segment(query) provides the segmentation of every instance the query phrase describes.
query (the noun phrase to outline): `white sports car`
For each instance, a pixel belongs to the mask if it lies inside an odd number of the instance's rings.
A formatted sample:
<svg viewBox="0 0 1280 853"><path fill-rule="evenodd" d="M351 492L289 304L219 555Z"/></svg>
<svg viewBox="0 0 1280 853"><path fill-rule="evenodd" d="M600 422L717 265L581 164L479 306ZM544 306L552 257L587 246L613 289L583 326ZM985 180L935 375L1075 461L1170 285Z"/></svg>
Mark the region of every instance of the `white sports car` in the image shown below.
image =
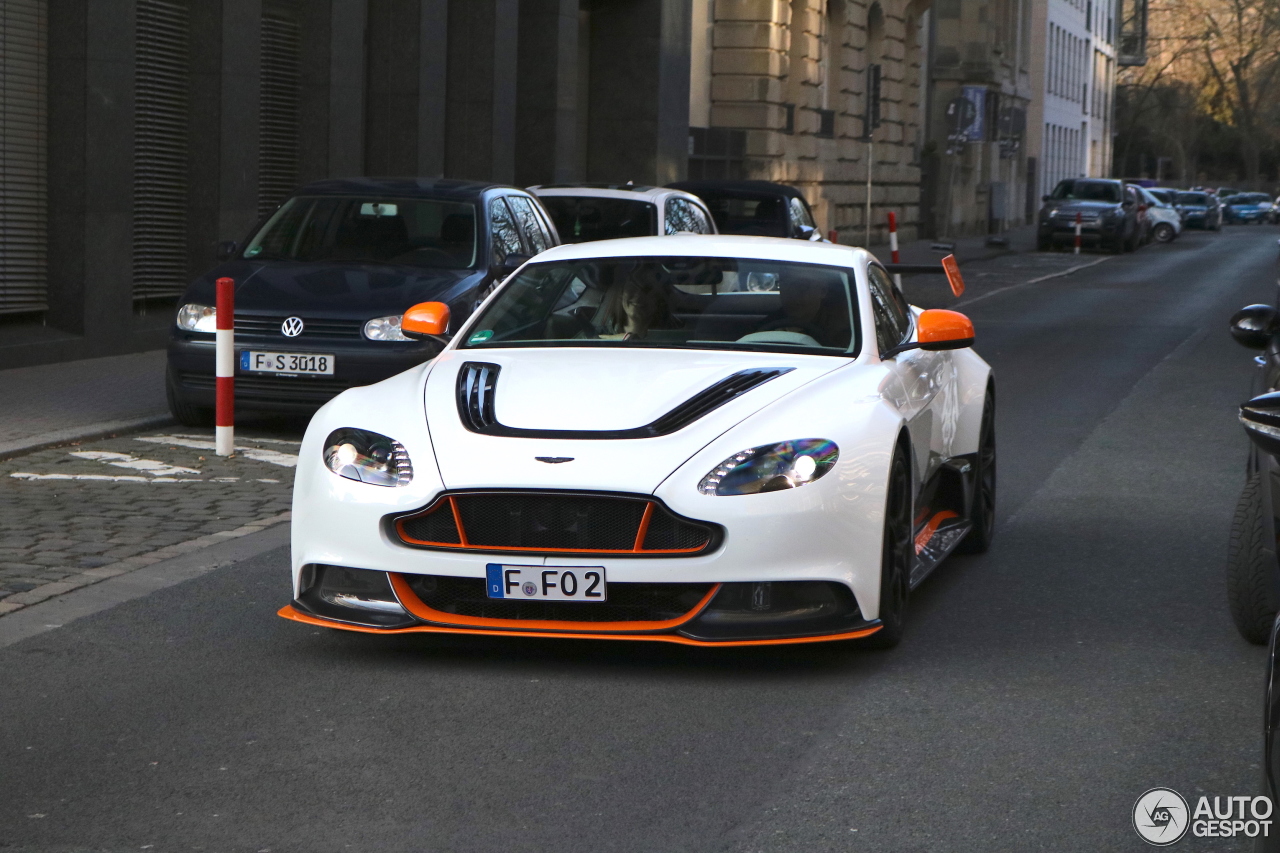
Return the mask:
<svg viewBox="0 0 1280 853"><path fill-rule="evenodd" d="M989 366L971 350L973 326L961 313L911 308L884 267L863 249L781 239L693 235L604 241L552 248L521 268L485 302L433 360L378 384L346 391L315 414L305 435L296 476L292 537L294 600L279 614L304 623L380 633L425 632L646 640L721 646L866 638L868 645L892 646L901 638L909 592L954 549L983 551L992 539L995 494L994 384ZM443 336L448 307L426 302L405 313L404 334Z"/></svg>

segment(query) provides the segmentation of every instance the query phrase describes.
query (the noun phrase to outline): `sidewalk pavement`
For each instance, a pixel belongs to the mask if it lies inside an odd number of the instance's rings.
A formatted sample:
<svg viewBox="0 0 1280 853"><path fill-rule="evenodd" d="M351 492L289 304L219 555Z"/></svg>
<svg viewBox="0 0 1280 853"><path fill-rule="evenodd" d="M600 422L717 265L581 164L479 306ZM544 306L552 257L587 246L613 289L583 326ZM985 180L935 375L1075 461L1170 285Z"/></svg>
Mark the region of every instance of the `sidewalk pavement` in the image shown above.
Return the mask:
<svg viewBox="0 0 1280 853"><path fill-rule="evenodd" d="M3 402L0 419L0 459L41 447L167 423L169 419L164 388L165 350L156 350L142 353L11 369L0 371L0 398Z"/></svg>
<svg viewBox="0 0 1280 853"><path fill-rule="evenodd" d="M958 262L962 265L1012 254L1032 253L1036 250L1037 225L1031 224L1009 230L999 235L988 235L932 240L916 240L900 244L900 258L902 263L913 264L926 264L937 263L947 254L954 254ZM891 253L888 245L873 246L871 252L884 263L890 262ZM944 251L933 249L934 244L953 244L953 248ZM1003 241L1003 244L988 245L989 240Z"/></svg>

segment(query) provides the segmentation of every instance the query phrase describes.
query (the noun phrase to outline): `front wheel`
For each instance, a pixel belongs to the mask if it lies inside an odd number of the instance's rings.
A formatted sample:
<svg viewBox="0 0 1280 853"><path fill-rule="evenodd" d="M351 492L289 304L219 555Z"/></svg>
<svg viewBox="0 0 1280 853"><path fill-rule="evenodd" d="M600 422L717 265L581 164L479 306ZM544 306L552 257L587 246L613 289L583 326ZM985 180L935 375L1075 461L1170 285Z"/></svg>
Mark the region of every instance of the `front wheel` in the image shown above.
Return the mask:
<svg viewBox="0 0 1280 853"><path fill-rule="evenodd" d="M1154 235L1156 240L1161 243L1167 243L1172 241L1176 235L1174 227L1169 223L1159 223L1154 230Z"/></svg>
<svg viewBox="0 0 1280 853"><path fill-rule="evenodd" d="M166 371L166 395L168 407L173 417L179 424L189 427L210 427L214 425L215 413L213 409L193 405L184 397L180 388L174 371L170 366Z"/></svg>
<svg viewBox="0 0 1280 853"><path fill-rule="evenodd" d="M994 390L989 386L985 397L974 475L975 481L970 520L973 528L956 547L956 553L978 554L987 552L994 536L996 487L996 451Z"/></svg>
<svg viewBox="0 0 1280 853"><path fill-rule="evenodd" d="M1273 621L1280 606L1280 596L1277 591L1280 579L1280 567L1276 563L1274 521L1265 517L1262 489L1266 488L1260 475L1252 474L1248 480L1240 496L1231 527L1226 573L1226 582L1230 612L1238 632L1251 643L1261 645L1268 641Z"/></svg>
<svg viewBox="0 0 1280 853"><path fill-rule="evenodd" d="M885 502L885 519L882 546L882 570L879 598L879 619L883 627L864 641L869 648L886 649L899 645L904 632L906 611L910 589L910 571L914 555L912 499L912 489L909 463L905 452L900 447L895 453L890 471Z"/></svg>

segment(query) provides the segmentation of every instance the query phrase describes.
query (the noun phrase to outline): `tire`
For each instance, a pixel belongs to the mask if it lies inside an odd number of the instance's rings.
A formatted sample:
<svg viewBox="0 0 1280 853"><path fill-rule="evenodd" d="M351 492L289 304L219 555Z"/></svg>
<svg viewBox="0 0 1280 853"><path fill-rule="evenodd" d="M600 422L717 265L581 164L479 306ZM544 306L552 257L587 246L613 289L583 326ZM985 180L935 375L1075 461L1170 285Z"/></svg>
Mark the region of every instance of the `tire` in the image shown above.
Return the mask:
<svg viewBox="0 0 1280 853"><path fill-rule="evenodd" d="M957 553L972 554L986 553L993 539L995 522L997 457L996 450L994 389L989 385L985 398L980 430L979 445L975 467L975 486L972 502L971 522L973 527L955 549Z"/></svg>
<svg viewBox="0 0 1280 853"><path fill-rule="evenodd" d="M1153 231L1156 242L1167 243L1172 241L1176 235L1174 228L1170 223L1162 222L1157 225Z"/></svg>
<svg viewBox="0 0 1280 853"><path fill-rule="evenodd" d="M172 368L166 368L166 396L169 410L176 421L183 426L192 427L213 427L215 418L215 413L213 409L196 406L187 401L180 390Z"/></svg>
<svg viewBox="0 0 1280 853"><path fill-rule="evenodd" d="M1043 237L1037 237L1037 251L1044 252L1052 250L1053 246L1053 242L1051 238Z"/></svg>
<svg viewBox="0 0 1280 853"><path fill-rule="evenodd" d="M910 568L914 557L912 488L909 463L906 453L900 448L895 452L890 471L885 501L885 524L882 545L882 570L879 605L880 630L863 641L867 648L888 649L898 645L904 633L906 611L910 592Z"/></svg>
<svg viewBox="0 0 1280 853"><path fill-rule="evenodd" d="M1232 523L1226 570L1226 581L1229 609L1238 632L1250 643L1261 645L1268 643L1273 622L1280 607L1280 596L1276 593L1280 585L1280 569L1275 556L1273 522L1265 518L1262 496L1263 478L1254 473L1249 478L1241 494Z"/></svg>

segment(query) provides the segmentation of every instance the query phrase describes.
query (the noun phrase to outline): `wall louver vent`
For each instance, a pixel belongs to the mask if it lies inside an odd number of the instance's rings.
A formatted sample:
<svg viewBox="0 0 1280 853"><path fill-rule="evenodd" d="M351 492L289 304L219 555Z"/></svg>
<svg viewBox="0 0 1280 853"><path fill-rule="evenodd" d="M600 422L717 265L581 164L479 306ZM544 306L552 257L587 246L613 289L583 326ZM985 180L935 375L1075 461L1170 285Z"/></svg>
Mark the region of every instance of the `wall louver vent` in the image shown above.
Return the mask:
<svg viewBox="0 0 1280 853"><path fill-rule="evenodd" d="M283 4L275 4L264 8L261 39L259 191L258 212L260 217L267 217L296 188L298 177L299 78L300 26L291 8Z"/></svg>
<svg viewBox="0 0 1280 853"><path fill-rule="evenodd" d="M178 297L186 288L188 276L187 250L189 93L189 12L185 3L172 0L138 0L135 81L135 120L133 242L133 300L137 301Z"/></svg>
<svg viewBox="0 0 1280 853"><path fill-rule="evenodd" d="M47 273L47 116L47 9L45 0L3 0L0 4L0 201L0 314L46 311Z"/></svg>

